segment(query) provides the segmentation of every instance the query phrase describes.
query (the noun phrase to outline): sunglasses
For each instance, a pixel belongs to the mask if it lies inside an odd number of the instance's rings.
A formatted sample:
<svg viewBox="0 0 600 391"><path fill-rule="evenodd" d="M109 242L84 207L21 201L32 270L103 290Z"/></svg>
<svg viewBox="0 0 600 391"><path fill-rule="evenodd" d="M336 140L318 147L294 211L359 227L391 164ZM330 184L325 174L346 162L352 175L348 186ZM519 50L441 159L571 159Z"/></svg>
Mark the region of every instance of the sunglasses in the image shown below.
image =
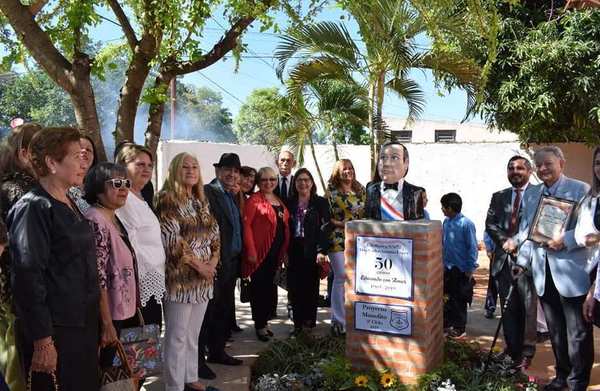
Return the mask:
<svg viewBox="0 0 600 391"><path fill-rule="evenodd" d="M272 182L276 182L277 180L277 178L261 178L260 182L268 182L266 181Z"/></svg>
<svg viewBox="0 0 600 391"><path fill-rule="evenodd" d="M111 183L113 188L116 189L124 188L129 189L131 188L131 183L130 179L110 179L106 181Z"/></svg>

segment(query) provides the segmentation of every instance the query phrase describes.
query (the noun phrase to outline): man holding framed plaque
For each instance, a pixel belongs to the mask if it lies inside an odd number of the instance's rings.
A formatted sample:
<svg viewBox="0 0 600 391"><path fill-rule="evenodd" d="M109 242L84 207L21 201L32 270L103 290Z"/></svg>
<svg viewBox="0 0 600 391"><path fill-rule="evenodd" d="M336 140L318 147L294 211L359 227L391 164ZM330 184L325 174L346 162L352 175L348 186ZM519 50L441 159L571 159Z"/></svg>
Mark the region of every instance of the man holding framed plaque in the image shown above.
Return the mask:
<svg viewBox="0 0 600 391"><path fill-rule="evenodd" d="M522 207L525 193L529 193L529 180L532 173L532 166L527 158L517 155L509 159L507 167L507 177L511 187L504 189L493 194L487 214L486 223L486 232L495 245L493 261L490 265L490 278L497 288L503 307L513 281L511 271L516 259L516 247L509 251L505 250L505 244L519 230L519 221L523 211ZM506 347L506 352L518 366L521 370L527 370L536 351L536 334L537 296L534 290L531 272L518 278L516 288L512 294L510 303L502 318Z"/></svg>
<svg viewBox="0 0 600 391"><path fill-rule="evenodd" d="M518 237L527 239L519 249L517 263L512 272L517 276L525 270L531 270L535 286L546 317L556 363L556 377L543 390L562 390L568 387L569 391L584 391L587 387L593 362L593 342L592 325L584 320L582 306L590 285L590 279L586 267L589 256L589 250L578 245L574 236L577 206L587 193L590 187L583 182L566 177L563 173L565 161L562 151L557 146L548 146L535 151L534 158L538 176L543 182L525 201Z"/></svg>

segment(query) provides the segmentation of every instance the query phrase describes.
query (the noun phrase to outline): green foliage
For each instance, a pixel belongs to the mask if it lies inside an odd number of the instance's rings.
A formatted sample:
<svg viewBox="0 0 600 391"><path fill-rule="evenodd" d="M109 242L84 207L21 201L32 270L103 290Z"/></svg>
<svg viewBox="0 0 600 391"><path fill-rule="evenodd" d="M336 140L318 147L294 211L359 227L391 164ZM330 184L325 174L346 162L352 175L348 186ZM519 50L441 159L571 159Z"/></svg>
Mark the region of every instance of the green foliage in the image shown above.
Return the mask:
<svg viewBox="0 0 600 391"><path fill-rule="evenodd" d="M75 124L75 117L70 100L67 94L56 86L43 71L35 71L33 72L4 78L0 83L0 127L8 127L11 120L17 116L27 121L39 122L44 125Z"/></svg>
<svg viewBox="0 0 600 391"><path fill-rule="evenodd" d="M228 109L224 108L221 94L206 87L196 87L180 83L177 87L176 124L175 137L179 139L188 139L219 142L225 142L236 143L237 139L232 130L232 123L231 114ZM170 106L165 112L163 127L165 125L170 115Z"/></svg>
<svg viewBox="0 0 600 391"><path fill-rule="evenodd" d="M314 338L306 334L302 334L297 338L292 338L275 342L271 344L267 350L263 351L255 362L252 368L252 374L253 378L257 378L265 374L280 373L278 374L295 373L305 374L310 372L315 363L332 355L338 355L343 353L344 349L344 343L343 339L337 338Z"/></svg>
<svg viewBox="0 0 600 391"><path fill-rule="evenodd" d="M277 130L282 107L280 103L282 96L274 86L273 88L262 88L253 90L247 98L245 102L241 107L234 121L234 131L240 143L255 144L261 144L277 148L281 143Z"/></svg>
<svg viewBox="0 0 600 391"><path fill-rule="evenodd" d="M447 340L445 344L445 359L443 364L435 370L420 377L416 385L408 386L399 382L397 376L389 371L354 371L344 355L344 340L330 337L312 338L303 335L300 339L289 339L272 343L267 350L261 353L252 369L254 390L259 391L338 391L342 390L359 391L363 390L376 391L457 391L491 391L536 390L538 386L533 382L528 382L524 375L515 369L509 358L493 354L488 371L483 372L483 363L487 356L487 352L481 350L478 344Z"/></svg>
<svg viewBox="0 0 600 391"><path fill-rule="evenodd" d="M591 144L600 144L600 99L596 93L600 87L600 10L584 10L564 13L548 22L544 8L524 5L502 7L502 19L497 60L491 69L486 87L485 97L479 108L488 123L501 129L517 132L524 143L556 142L585 142Z"/></svg>

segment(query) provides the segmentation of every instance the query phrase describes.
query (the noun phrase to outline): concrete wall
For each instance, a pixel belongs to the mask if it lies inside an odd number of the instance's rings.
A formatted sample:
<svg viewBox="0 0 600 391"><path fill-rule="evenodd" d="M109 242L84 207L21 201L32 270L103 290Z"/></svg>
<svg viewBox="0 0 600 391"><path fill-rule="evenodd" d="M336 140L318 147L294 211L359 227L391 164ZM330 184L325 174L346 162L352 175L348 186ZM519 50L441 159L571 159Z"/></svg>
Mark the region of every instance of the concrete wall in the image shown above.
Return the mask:
<svg viewBox="0 0 600 391"><path fill-rule="evenodd" d="M509 158L516 154L528 155L532 150L523 150L517 142L476 143L457 143L445 144L427 143L407 144L410 154L410 166L406 181L426 188L429 200L428 210L433 219L443 219L439 201L442 195L449 192L457 192L463 199L463 213L474 221L476 225L478 238L482 238L486 213L492 193L509 186L506 176L506 164ZM224 144L182 141L160 142L157 157L157 189L163 183L169 162L177 153L185 151L195 154L198 158L202 167L202 175L205 184L214 178L214 169L212 164L218 161L221 154L227 152L239 153L243 165L247 165L257 168L265 166L274 166L275 157L264 146ZM591 179L592 149L580 144L558 144L563 150L567 159L566 174L589 183ZM353 161L359 181L365 185L370 179L370 160L368 146L342 145L338 147L341 158L348 158ZM329 178L335 160L332 146L327 145L317 145L315 150L325 182ZM317 183L319 181L312 155L307 151L304 164L313 174ZM322 194L322 186L318 183L319 193ZM536 178L531 181L537 183Z"/></svg>

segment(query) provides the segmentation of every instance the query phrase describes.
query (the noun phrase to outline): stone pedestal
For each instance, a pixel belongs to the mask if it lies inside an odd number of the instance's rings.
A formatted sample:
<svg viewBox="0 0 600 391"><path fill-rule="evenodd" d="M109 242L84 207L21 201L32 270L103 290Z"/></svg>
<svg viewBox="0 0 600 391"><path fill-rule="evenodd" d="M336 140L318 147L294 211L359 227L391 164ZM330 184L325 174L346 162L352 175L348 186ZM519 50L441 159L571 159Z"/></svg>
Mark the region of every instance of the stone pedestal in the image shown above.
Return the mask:
<svg viewBox="0 0 600 391"><path fill-rule="evenodd" d="M436 221L383 222L360 220L347 223L345 248L346 276L345 290L346 320L346 355L354 367L364 369L375 368L379 369L388 368L399 376L404 384L414 384L418 376L433 369L441 363L443 358L443 275L441 222ZM412 273L406 264L401 272L409 276L404 282L390 266L393 262L395 267L402 263L409 264L412 257ZM365 242L375 242L370 237L385 238L373 247ZM357 238L360 245L361 255L357 253ZM379 249L383 251L383 255L377 257ZM357 254L360 266L357 274ZM403 256L393 254L398 250ZM365 272L372 265L373 270ZM376 330L369 329L373 324ZM407 328L407 322L413 326ZM393 240L399 238L406 240Z"/></svg>

